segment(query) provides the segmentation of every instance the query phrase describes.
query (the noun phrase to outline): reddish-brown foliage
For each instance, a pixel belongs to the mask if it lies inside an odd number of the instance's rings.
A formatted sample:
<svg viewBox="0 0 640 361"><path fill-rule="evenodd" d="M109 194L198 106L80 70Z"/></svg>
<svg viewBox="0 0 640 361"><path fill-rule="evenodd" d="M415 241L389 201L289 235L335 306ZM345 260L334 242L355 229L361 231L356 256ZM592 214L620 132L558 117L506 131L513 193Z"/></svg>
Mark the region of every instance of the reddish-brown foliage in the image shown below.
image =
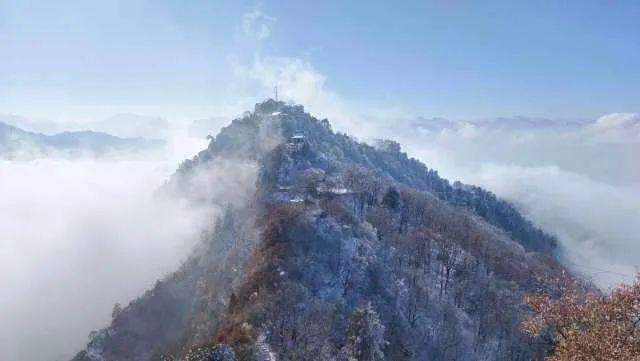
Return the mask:
<svg viewBox="0 0 640 361"><path fill-rule="evenodd" d="M615 361L636 361L640 359L640 274L633 284L620 286L608 295L590 293L584 294L574 282L563 279L560 285L560 297L553 297L545 292L525 296L526 303L535 311L535 315L522 323L522 329L525 333L535 336L546 335L553 344L554 348L552 354L545 360L556 361Z"/></svg>

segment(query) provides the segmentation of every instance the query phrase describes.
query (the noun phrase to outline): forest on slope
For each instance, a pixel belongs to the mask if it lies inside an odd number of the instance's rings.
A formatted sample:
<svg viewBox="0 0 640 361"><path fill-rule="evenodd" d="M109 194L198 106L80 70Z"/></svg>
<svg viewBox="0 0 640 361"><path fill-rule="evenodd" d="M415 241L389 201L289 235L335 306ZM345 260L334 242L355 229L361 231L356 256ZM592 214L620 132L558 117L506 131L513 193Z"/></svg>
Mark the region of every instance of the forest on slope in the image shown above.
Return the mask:
<svg viewBox="0 0 640 361"><path fill-rule="evenodd" d="M115 307L111 326L92 333L88 346L73 360L272 360L528 360L549 350L518 331L520 323L530 314L522 299L525 293L541 288L541 277L559 276L564 270L552 255L557 241L524 218L513 206L481 188L443 180L436 171L402 153L398 143L382 140L371 146L332 131L329 121L311 117L302 106L267 100L221 130L205 150L183 164L160 192L178 193L194 202L216 203L227 210L202 233L202 240L181 268L124 308ZM243 166L257 169L251 192L238 201L216 196L207 173L225 166L230 181Z"/></svg>

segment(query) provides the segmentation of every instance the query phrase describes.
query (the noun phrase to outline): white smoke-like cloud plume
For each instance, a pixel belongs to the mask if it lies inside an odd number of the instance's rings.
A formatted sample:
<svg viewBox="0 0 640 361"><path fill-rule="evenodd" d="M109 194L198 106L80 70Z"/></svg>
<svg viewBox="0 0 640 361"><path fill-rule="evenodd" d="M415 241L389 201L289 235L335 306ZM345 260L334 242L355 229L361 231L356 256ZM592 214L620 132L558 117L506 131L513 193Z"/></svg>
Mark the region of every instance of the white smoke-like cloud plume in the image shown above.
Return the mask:
<svg viewBox="0 0 640 361"><path fill-rule="evenodd" d="M259 4L254 6L242 15L242 36L260 41L268 38L271 34L271 26L276 20L275 18L265 13Z"/></svg>
<svg viewBox="0 0 640 361"><path fill-rule="evenodd" d="M291 56L276 56L262 53L262 48L267 39L271 34L271 26L277 22L276 18L264 12L260 6L256 6L243 14L242 30L236 37L241 48L248 47L244 52L240 52L229 57L229 66L234 75L234 81L229 90L245 99L245 106L257 99L276 98L275 89L277 88L279 101L304 105L306 110L317 117L331 117L341 132L361 128L359 122L363 118L351 116L352 108L348 107L328 86L326 76L312 64L310 60L305 57Z"/></svg>
<svg viewBox="0 0 640 361"><path fill-rule="evenodd" d="M278 88L279 100L305 105L307 110L320 117L331 115L335 119L346 121L347 117L343 109L343 105L337 96L327 88L325 76L320 72L308 61L295 57L282 57L262 56L255 54L251 59L244 62L236 60L232 65L239 86L251 89L260 89L260 97L275 97L274 88Z"/></svg>

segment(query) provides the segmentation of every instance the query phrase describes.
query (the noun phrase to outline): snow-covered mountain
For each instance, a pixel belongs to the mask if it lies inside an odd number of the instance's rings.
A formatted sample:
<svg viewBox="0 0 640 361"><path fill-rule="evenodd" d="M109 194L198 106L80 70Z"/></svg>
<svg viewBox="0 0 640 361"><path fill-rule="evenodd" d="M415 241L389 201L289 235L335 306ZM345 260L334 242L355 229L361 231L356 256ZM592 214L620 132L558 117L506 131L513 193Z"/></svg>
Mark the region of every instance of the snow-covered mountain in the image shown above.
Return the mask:
<svg viewBox="0 0 640 361"><path fill-rule="evenodd" d="M522 299L524 293L539 288L541 278L559 275L565 269L553 258L556 240L525 219L513 206L480 187L445 181L437 172L402 152L400 144L381 140L371 147L345 134L334 133L328 121L314 118L301 106L268 100L222 129L205 150L183 163L162 191L178 194L193 202L205 202L227 209L202 232L202 240L179 270L158 281L154 287L122 309L116 306L110 326L91 333L88 345L72 361L223 360L527 360L544 355L545 347L519 333L519 322L528 314ZM259 169L250 191L239 189L237 197L216 193L218 182L232 183L247 164ZM207 175L217 172L215 180ZM227 176L219 176L221 167Z"/></svg>

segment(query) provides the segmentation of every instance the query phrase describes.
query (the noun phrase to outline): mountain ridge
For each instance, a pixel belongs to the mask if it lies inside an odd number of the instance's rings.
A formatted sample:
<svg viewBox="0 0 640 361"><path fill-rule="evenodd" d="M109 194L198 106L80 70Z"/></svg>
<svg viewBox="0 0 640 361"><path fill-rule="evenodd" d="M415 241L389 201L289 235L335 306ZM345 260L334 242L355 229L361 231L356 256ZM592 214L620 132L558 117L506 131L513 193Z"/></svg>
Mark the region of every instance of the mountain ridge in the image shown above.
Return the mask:
<svg viewBox="0 0 640 361"><path fill-rule="evenodd" d="M524 360L546 352L543 347L530 344L516 330L526 311L522 303L522 293L540 286L539 276L557 275L565 271L552 256L556 241L521 216L511 205L480 188L447 181L421 163L401 152L398 142L384 141L374 146L361 143L346 135L333 132L328 121L315 119L299 105L290 105L270 99L257 104L253 112L234 120L214 138L206 149L182 164L163 189L200 202L210 202L225 207L225 212L204 233L200 244L179 270L157 283L155 287L123 309L115 309L111 326L93 334L87 347L72 360L223 360L212 356L223 347L229 359L245 360L282 359L366 359L419 360L428 355L434 360ZM198 191L200 174L210 172L221 164L256 164L255 192L241 202L213 199ZM365 348L359 343L362 339L371 340Z"/></svg>

